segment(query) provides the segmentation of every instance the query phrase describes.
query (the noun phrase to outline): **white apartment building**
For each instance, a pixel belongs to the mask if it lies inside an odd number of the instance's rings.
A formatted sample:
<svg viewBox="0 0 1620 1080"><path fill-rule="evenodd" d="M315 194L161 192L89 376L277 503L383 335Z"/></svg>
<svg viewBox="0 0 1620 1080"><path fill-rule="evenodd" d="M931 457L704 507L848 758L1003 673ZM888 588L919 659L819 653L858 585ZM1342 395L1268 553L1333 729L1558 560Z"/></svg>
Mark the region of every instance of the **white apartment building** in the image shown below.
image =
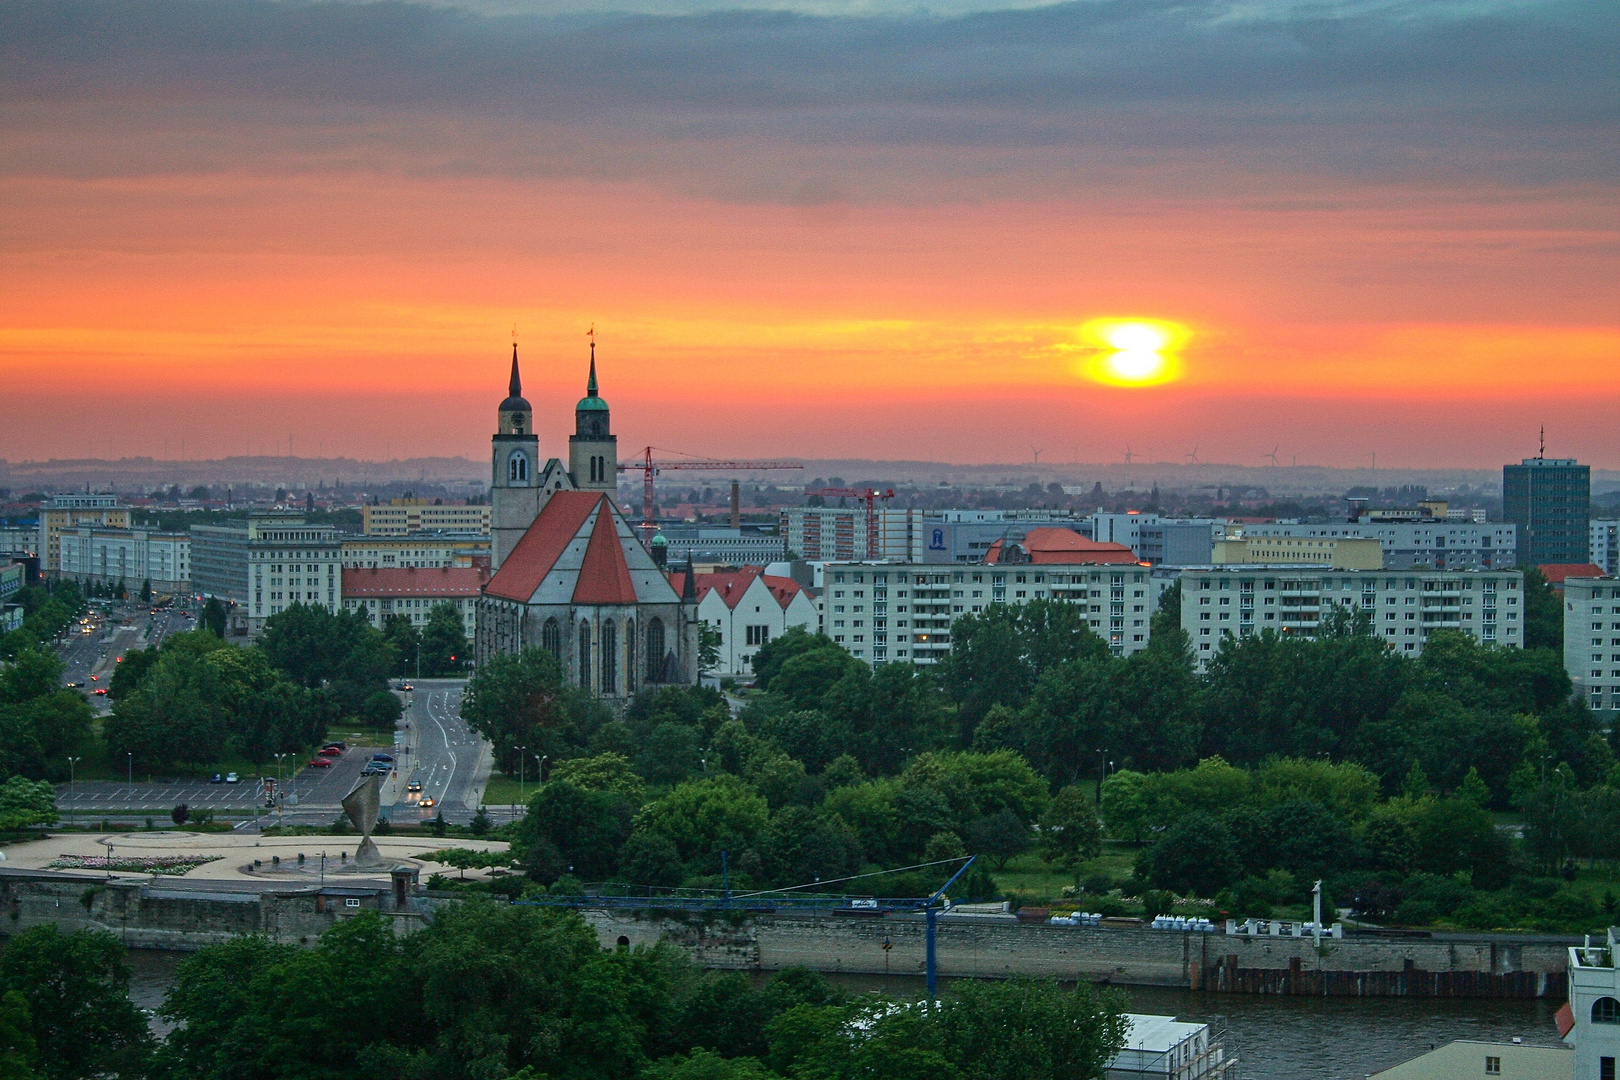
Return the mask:
<svg viewBox="0 0 1620 1080"><path fill-rule="evenodd" d="M489 558L491 553L491 535L487 531L480 533L421 533L398 536L375 536L345 537L342 542L341 562L344 568L364 568L368 569L466 567Z"/></svg>
<svg viewBox="0 0 1620 1080"><path fill-rule="evenodd" d="M306 525L302 519L253 518L249 522L246 548L248 576L247 629L254 636L263 628L264 621L295 603L321 606L335 614L341 606L341 535L331 527Z"/></svg>
<svg viewBox="0 0 1620 1080"><path fill-rule="evenodd" d="M1616 963L1616 948L1620 947L1615 928L1611 927L1604 942L1569 948L1567 1003L1556 1014L1555 1021L1565 1042L1575 1049L1574 1080L1613 1080L1620 1055L1620 970Z"/></svg>
<svg viewBox="0 0 1620 1080"><path fill-rule="evenodd" d="M362 532L368 536L399 536L426 531L439 531L489 534L491 524L491 505L455 505L429 504L426 500L396 499L385 505L362 507Z"/></svg>
<svg viewBox="0 0 1620 1080"><path fill-rule="evenodd" d="M789 507L781 509L779 532L787 552L805 561L864 560L868 555L867 511L855 499L855 505L844 507ZM877 558L901 561L923 561L923 512L919 510L895 509L878 506L872 511L877 520Z"/></svg>
<svg viewBox="0 0 1620 1080"><path fill-rule="evenodd" d="M1577 694L1583 696L1594 711L1612 715L1620 706L1620 579L1610 576L1598 578L1566 578L1563 583L1564 617L1564 662Z"/></svg>
<svg viewBox="0 0 1620 1080"><path fill-rule="evenodd" d="M92 526L79 526L58 533L59 569L60 576L83 585L116 586L122 582L133 596L147 582L155 595L188 595L191 591L190 534L141 529L100 528Z"/></svg>
<svg viewBox="0 0 1620 1080"><path fill-rule="evenodd" d="M963 614L982 612L994 603L1021 603L1037 599L1065 600L1083 606L1089 627L1107 641L1113 654L1126 657L1148 646L1151 616L1162 594L1176 579L1155 575L1146 567L1132 565L1008 564L955 568L867 562L829 562L824 569L824 586L818 601L821 631L873 666L892 659L926 665L938 662L950 651L952 622Z"/></svg>
<svg viewBox="0 0 1620 1080"><path fill-rule="evenodd" d="M419 628L425 625L433 608L446 603L454 607L461 617L464 635L471 641L476 633L476 606L489 575L485 567L395 567L374 569L344 566L341 570L341 592L344 609L365 612L374 627L383 628L390 617L401 614Z"/></svg>
<svg viewBox="0 0 1620 1080"><path fill-rule="evenodd" d="M1606 575L1613 577L1620 573L1620 520L1604 519L1606 520L1592 520L1589 525L1590 562L1602 568Z"/></svg>
<svg viewBox="0 0 1620 1080"><path fill-rule="evenodd" d="M1245 537L1340 538L1372 538L1381 542L1384 569L1506 569L1515 566L1516 527L1509 523L1481 523L1449 520L1379 521L1364 517L1359 521L1307 523L1289 522L1242 524Z"/></svg>
<svg viewBox="0 0 1620 1080"><path fill-rule="evenodd" d="M1218 650L1221 639L1271 630L1286 634L1314 635L1322 619L1338 606L1367 612L1372 617L1374 633L1402 655L1419 656L1429 633L1439 629L1460 629L1488 644L1519 648L1523 645L1522 575L1519 571L1345 570L1317 567L1214 566L1182 569L1181 627L1188 633L1200 671Z"/></svg>
<svg viewBox="0 0 1620 1080"><path fill-rule="evenodd" d="M694 574L694 585L698 598L697 614L704 625L720 634L719 658L715 674L726 676L746 676L752 673L752 660L760 648L795 626L814 633L818 628L818 608L810 592L791 577L769 574L765 567L753 566L734 571ZM671 575L676 589L683 588L684 571Z"/></svg>
<svg viewBox="0 0 1620 1080"><path fill-rule="evenodd" d="M60 536L64 530L86 525L114 528L126 528L130 526L129 508L119 504L117 496L111 494L71 493L53 495L49 506L42 508L39 514L37 552L41 559L41 573L48 577L60 573Z"/></svg>

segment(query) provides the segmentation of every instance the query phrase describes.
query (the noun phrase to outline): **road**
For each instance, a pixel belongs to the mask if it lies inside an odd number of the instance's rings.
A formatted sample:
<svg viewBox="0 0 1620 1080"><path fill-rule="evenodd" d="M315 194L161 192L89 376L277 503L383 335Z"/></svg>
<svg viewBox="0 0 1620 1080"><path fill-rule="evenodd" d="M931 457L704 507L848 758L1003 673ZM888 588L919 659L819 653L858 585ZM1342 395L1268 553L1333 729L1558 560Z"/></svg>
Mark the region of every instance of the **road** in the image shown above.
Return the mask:
<svg viewBox="0 0 1620 1080"><path fill-rule="evenodd" d="M464 823L473 817L488 779L492 758L487 742L466 726L459 713L465 679L426 679L414 681L414 689L406 694L406 710L401 722L408 752L401 757L412 769L407 779L422 783L421 797L433 797L436 807L418 809L416 794L406 794L406 801L397 808L391 819L404 822L412 815L425 820L442 811L449 822Z"/></svg>
<svg viewBox="0 0 1620 1080"><path fill-rule="evenodd" d="M110 708L105 696L95 693L95 689L106 689L120 656L131 650L156 646L171 634L194 628L195 624L188 611L174 607L155 610L138 604L110 605L106 613L92 612L88 626L75 625L67 634L66 643L57 649L64 666L63 685L81 689L97 712L103 714Z"/></svg>

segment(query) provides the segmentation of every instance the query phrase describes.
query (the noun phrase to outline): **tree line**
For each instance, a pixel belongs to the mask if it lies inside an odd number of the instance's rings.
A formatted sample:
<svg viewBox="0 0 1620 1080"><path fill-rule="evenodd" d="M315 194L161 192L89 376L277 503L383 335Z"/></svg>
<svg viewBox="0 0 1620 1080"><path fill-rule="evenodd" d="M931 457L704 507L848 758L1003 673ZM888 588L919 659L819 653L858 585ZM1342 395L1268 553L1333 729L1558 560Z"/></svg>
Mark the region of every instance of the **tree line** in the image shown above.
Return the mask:
<svg viewBox="0 0 1620 1080"><path fill-rule="evenodd" d="M367 912L345 921L308 949L245 936L206 948L182 962L158 1014L173 1027L159 1040L128 996L130 973L122 947L110 933L38 927L13 937L0 959L0 1074L11 1080L214 1080L338 1080L368 1072L404 1080L1063 1080L1099 1080L1124 1041L1123 1000L1115 994L1028 980L954 984L947 1000L928 1004L846 994L815 973L790 969L759 985L743 974L702 972L671 945L604 950L576 912L477 901L439 909L430 925L402 940L382 918Z"/></svg>

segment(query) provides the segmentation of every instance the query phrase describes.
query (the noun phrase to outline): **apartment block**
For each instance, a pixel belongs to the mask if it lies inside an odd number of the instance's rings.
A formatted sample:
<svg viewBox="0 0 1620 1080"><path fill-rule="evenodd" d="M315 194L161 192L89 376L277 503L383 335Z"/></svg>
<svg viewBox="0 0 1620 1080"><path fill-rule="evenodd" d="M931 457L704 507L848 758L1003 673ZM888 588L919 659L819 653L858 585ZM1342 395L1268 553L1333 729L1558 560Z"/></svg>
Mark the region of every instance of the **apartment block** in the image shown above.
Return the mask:
<svg viewBox="0 0 1620 1080"><path fill-rule="evenodd" d="M1417 518L1410 520L1390 520L1388 511L1378 511L1348 522L1302 523L1296 522L1246 523L1240 527L1247 538L1297 538L1324 539L1364 538L1379 541L1383 569L1504 569L1514 567L1517 530L1512 523L1487 523L1439 518Z"/></svg>
<svg viewBox="0 0 1620 1080"><path fill-rule="evenodd" d="M37 552L41 558L41 574L53 576L60 574L60 536L67 529L88 525L109 528L126 528L130 526L129 508L119 504L117 496L110 494L73 493L53 495L49 506L42 508L39 514Z"/></svg>
<svg viewBox="0 0 1620 1080"><path fill-rule="evenodd" d="M1620 708L1620 580L1612 576L1590 578L1568 577L1563 581L1564 623L1564 662L1576 693L1584 698L1593 710L1611 716Z"/></svg>
<svg viewBox="0 0 1620 1080"><path fill-rule="evenodd" d="M400 536L427 531L489 534L491 525L491 505L454 505L432 504L420 499L396 499L385 505L362 507L362 532L368 536Z"/></svg>
<svg viewBox="0 0 1620 1080"><path fill-rule="evenodd" d="M227 604L230 632L257 636L266 619L296 603L317 604L336 614L341 602L342 535L332 527L308 525L300 515L253 516L240 525L192 526L191 537L193 587L199 595L217 598Z"/></svg>
<svg viewBox="0 0 1620 1080"><path fill-rule="evenodd" d="M369 569L468 567L490 560L491 537L487 531L482 533L429 532L392 536L347 536L342 539L341 562L344 568Z"/></svg>
<svg viewBox="0 0 1620 1080"><path fill-rule="evenodd" d="M1518 527L1516 553L1518 566L1526 567L1548 564L1581 564L1589 561L1590 490L1590 467L1571 459L1548 459L1539 457L1523 459L1521 465L1503 467L1503 517Z"/></svg>
<svg viewBox="0 0 1620 1080"><path fill-rule="evenodd" d="M1591 521L1589 525L1589 536L1590 562L1602 568L1607 576L1620 576L1620 520L1604 519Z"/></svg>
<svg viewBox="0 0 1620 1080"><path fill-rule="evenodd" d="M1336 569L1379 570L1384 566L1380 541L1368 538L1305 538L1270 536L1247 536L1241 530L1213 543L1210 562L1217 565L1291 565L1295 564L1326 565Z"/></svg>
<svg viewBox="0 0 1620 1080"><path fill-rule="evenodd" d="M146 582L155 594L174 596L189 594L191 588L190 533L141 529L100 528L86 525L60 532L58 539L59 575L83 585L112 586L124 584L132 595L137 593Z"/></svg>
<svg viewBox="0 0 1620 1080"><path fill-rule="evenodd" d="M1201 671L1225 639L1271 630L1281 634L1315 635L1322 621L1337 608L1368 613L1375 634L1402 655L1419 656L1429 634L1440 629L1461 629L1484 643L1509 647L1523 647L1522 573L1515 571L1383 571L1285 567L1213 566L1182 569L1181 622L1190 639Z"/></svg>

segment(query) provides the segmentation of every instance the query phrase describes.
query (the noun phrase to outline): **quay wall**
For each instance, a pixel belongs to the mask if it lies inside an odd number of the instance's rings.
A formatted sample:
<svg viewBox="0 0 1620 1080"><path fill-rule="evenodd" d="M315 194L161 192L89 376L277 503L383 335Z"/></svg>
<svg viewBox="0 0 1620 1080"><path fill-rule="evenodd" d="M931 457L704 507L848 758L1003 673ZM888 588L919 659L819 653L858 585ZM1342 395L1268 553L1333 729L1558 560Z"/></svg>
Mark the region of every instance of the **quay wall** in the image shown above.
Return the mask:
<svg viewBox="0 0 1620 1080"><path fill-rule="evenodd" d="M1000 977L1023 975L1071 981L1179 987L1218 992L1310 995L1565 998L1568 940L1490 935L1327 939L1319 951L1313 939L1127 928L1068 927L944 916L937 923L937 963L941 976ZM283 943L311 945L327 930L364 910L379 912L403 935L427 925L435 907L458 901L442 894L427 895L403 882L260 883L257 888L235 889L176 880L108 879L90 874L18 870L0 869L0 934L13 934L37 925L107 930L130 947L191 951L245 934L261 934ZM861 915L758 913L710 915L583 909L581 913L606 948L670 941L708 969L771 971L800 966L831 973L922 975L926 928L920 914Z"/></svg>
<svg viewBox="0 0 1620 1080"><path fill-rule="evenodd" d="M1064 927L941 917L936 934L937 966L942 976L1006 977L1020 975L1102 983L1169 986L1220 992L1366 996L1564 998L1568 941L1463 935L1390 939L1368 938L1324 939L1320 952L1312 939L1124 928ZM925 928L922 916L905 914L863 917L768 914L705 921L616 911L585 911L604 946L651 944L663 938L684 948L700 965L720 969L771 971L799 965L826 972L922 975L925 962Z"/></svg>

